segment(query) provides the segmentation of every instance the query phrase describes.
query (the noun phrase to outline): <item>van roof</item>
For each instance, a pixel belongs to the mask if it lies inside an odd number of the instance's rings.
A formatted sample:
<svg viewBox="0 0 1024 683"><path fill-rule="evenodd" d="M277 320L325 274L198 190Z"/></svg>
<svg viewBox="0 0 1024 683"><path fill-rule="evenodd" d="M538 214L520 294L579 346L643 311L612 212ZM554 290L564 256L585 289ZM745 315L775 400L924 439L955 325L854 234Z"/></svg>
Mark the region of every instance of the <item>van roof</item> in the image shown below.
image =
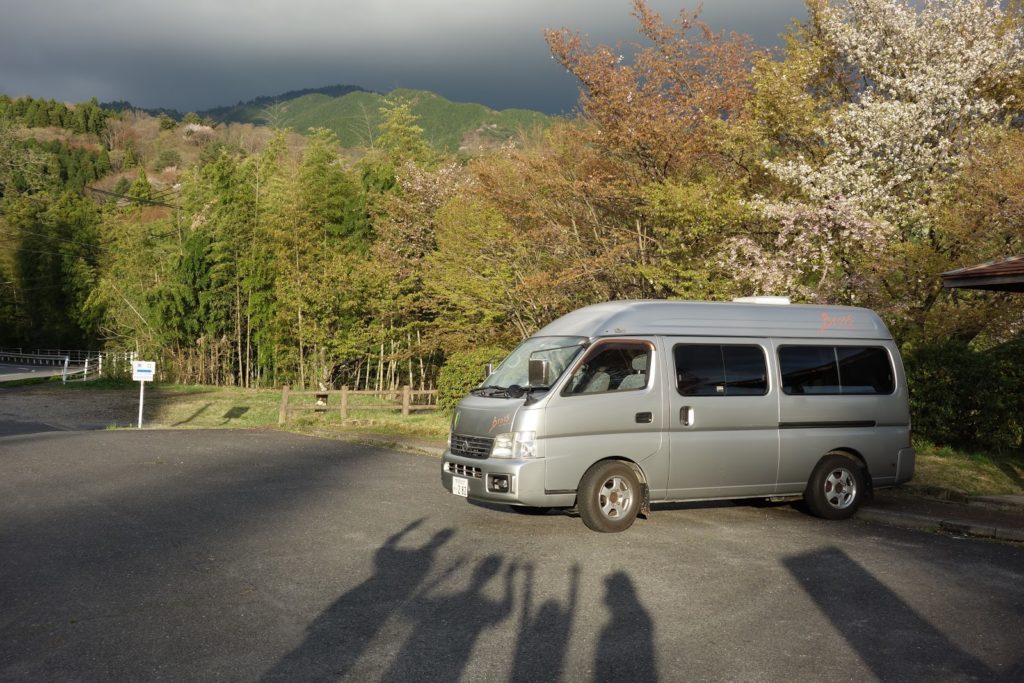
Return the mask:
<svg viewBox="0 0 1024 683"><path fill-rule="evenodd" d="M684 301L634 300L607 302L578 309L554 321L537 332L535 336L580 336L590 338L625 335L644 335L741 336L837 339L872 339L889 340L893 337L880 318L872 310L856 307L785 304L720 303Z"/></svg>

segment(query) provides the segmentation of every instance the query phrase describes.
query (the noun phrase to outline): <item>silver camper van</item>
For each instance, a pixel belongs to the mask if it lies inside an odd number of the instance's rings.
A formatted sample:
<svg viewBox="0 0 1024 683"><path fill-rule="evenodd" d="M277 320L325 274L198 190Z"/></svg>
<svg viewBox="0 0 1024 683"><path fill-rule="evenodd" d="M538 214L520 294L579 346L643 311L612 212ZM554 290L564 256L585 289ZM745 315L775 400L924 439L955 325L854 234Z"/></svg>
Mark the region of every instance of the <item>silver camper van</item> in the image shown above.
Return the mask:
<svg viewBox="0 0 1024 683"><path fill-rule="evenodd" d="M811 513L831 520L851 517L870 490L910 481L915 465L904 368L892 336L876 314L864 308L789 304L787 299L764 297L725 303L650 301L609 302L579 309L549 324L516 348L456 409L442 466L442 485L456 496L509 505L523 514L575 507L588 528L605 532L623 531L656 502L751 498L787 499L803 497Z"/></svg>

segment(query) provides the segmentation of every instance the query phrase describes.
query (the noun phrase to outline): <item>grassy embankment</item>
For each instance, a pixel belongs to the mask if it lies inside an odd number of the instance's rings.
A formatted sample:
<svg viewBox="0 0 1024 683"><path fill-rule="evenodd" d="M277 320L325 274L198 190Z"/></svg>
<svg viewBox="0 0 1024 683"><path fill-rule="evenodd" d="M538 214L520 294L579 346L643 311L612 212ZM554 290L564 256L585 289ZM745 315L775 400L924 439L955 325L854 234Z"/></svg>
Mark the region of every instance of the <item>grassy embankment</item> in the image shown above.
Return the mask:
<svg viewBox="0 0 1024 683"><path fill-rule="evenodd" d="M149 425L167 428L277 427L282 391L271 389L244 389L228 387L203 387L176 385L158 385L147 391L146 420ZM326 431L376 433L442 440L447 436L449 418L434 411L420 411L404 418L398 409L382 407L383 401L374 397L350 395L348 416L343 420L339 414L339 396L331 396L325 412L293 411L285 429L302 432L313 430ZM313 396L291 396L291 405L313 405Z"/></svg>
<svg viewBox="0 0 1024 683"><path fill-rule="evenodd" d="M955 449L947 446L939 446L918 440L915 444L917 455L915 477L908 488L921 490L932 488L958 491L968 495L1000 495L1013 494L1024 495L1024 453L996 454Z"/></svg>
<svg viewBox="0 0 1024 683"><path fill-rule="evenodd" d="M157 384L147 387L144 420L149 428L246 428L277 427L281 394L280 390ZM915 479L906 487L909 491L927 492L950 489L972 495L1024 494L1024 453L996 454L961 450L920 441L914 443L918 451ZM440 442L447 434L449 417L435 411L415 413L404 418L398 410L372 410L381 402L371 397L351 396L349 418L341 420L337 402L332 403L324 413L295 412L285 429L305 433L368 433L397 437L410 437ZM57 382L33 380L16 384L42 384L55 391L78 391L91 389L120 390L127 396L137 392L138 385L134 382L105 380L61 385ZM311 404L313 398L292 396L292 401Z"/></svg>
<svg viewBox="0 0 1024 683"><path fill-rule="evenodd" d="M245 389L234 387L195 386L155 383L147 386L145 391L144 424L147 428L277 428L281 398L280 389ZM378 408L383 401L369 396L350 396L348 417L342 421L339 414L338 396L331 396L327 412L294 411L285 429L300 432L353 432L412 437L442 442L447 434L450 417L435 411L418 411L405 418L397 408ZM106 379L86 382L70 382L63 386L57 377L15 381L0 383L0 396L5 388L32 387L49 393L94 391L97 396L114 397L121 403L136 403L139 387L135 381ZM291 395L291 405L312 405L314 397ZM134 412L126 413L134 423Z"/></svg>

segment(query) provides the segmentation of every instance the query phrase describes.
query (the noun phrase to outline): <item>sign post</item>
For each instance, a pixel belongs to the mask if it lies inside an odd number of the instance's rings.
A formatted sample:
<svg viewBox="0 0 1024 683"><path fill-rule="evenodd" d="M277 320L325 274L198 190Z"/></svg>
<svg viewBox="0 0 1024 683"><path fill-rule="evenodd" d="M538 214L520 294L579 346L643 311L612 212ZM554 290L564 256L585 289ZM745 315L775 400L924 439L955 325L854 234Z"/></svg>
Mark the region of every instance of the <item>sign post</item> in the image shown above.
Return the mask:
<svg viewBox="0 0 1024 683"><path fill-rule="evenodd" d="M132 380L140 382L140 392L138 422L138 428L141 429L142 425L144 398L144 388L146 382L153 381L155 373L155 362L149 361L132 361L132 367L133 373Z"/></svg>

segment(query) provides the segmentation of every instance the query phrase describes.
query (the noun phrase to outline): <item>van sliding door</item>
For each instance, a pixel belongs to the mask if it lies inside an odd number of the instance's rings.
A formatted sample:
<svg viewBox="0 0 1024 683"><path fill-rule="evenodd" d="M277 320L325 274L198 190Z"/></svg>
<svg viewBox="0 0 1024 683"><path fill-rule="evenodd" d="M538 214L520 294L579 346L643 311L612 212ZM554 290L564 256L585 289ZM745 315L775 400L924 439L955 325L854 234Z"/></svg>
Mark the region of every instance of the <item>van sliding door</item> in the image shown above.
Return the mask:
<svg viewBox="0 0 1024 683"><path fill-rule="evenodd" d="M755 496L774 493L778 474L779 452L778 419L778 390L771 378L769 356L772 346L767 339L692 337L668 337L666 347L669 351L669 371L673 373L667 388L669 400L668 430L670 434L669 499L689 499Z"/></svg>

